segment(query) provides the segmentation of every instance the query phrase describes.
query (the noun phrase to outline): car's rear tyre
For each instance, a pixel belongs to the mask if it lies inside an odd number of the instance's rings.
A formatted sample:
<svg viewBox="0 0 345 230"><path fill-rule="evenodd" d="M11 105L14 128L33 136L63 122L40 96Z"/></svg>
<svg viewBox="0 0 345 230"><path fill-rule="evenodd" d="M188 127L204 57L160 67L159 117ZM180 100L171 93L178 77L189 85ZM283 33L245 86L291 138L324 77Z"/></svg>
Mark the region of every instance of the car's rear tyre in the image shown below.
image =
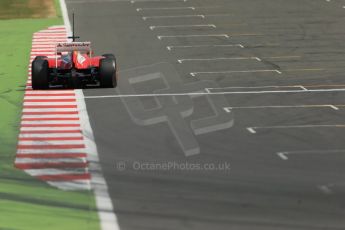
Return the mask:
<svg viewBox="0 0 345 230"><path fill-rule="evenodd" d="M100 86L103 88L114 88L117 86L116 71L116 63L114 59L110 58L105 58L100 60L99 73Z"/></svg>
<svg viewBox="0 0 345 230"><path fill-rule="evenodd" d="M113 54L103 54L102 56L106 58L110 58L116 60L115 55Z"/></svg>
<svg viewBox="0 0 345 230"><path fill-rule="evenodd" d="M49 75L49 68L48 61L43 59L35 59L32 63L32 88L35 89L45 89L49 88L49 79L48 81Z"/></svg>
<svg viewBox="0 0 345 230"><path fill-rule="evenodd" d="M115 55L113 54L103 54L102 56L106 58L110 58L114 60L115 61L115 65L116 73L115 72L116 76L116 81L118 81L118 67Z"/></svg>
<svg viewBox="0 0 345 230"><path fill-rule="evenodd" d="M49 57L46 56L36 56L34 60L34 61L40 59L45 59Z"/></svg>

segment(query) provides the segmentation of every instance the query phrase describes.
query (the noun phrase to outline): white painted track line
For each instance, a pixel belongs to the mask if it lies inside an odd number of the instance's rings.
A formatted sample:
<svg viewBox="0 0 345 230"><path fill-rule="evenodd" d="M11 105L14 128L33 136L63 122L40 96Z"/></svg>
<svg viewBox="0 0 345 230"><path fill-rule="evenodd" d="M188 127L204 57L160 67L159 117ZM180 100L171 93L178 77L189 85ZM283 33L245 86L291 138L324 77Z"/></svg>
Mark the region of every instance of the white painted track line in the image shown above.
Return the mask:
<svg viewBox="0 0 345 230"><path fill-rule="evenodd" d="M317 186L323 193L329 195L333 193L332 189L330 187L333 185L320 185L322 186Z"/></svg>
<svg viewBox="0 0 345 230"><path fill-rule="evenodd" d="M255 134L258 130L269 129L304 129L323 128L345 128L345 124L331 124L321 125L315 124L317 125L287 125L269 126L263 126L251 127L247 127L247 130L251 133Z"/></svg>
<svg viewBox="0 0 345 230"><path fill-rule="evenodd" d="M236 109L277 109L294 108L328 108L334 110L339 110L339 108L333 105L279 105L273 106L275 105L271 105L269 106L248 106L230 107L226 107L223 109L227 112L231 112L230 111Z"/></svg>
<svg viewBox="0 0 345 230"><path fill-rule="evenodd" d="M152 26L148 27L152 30L158 29L171 28L187 28L202 27L200 28L204 27L211 28L215 28L217 27L213 24L197 24L193 25L168 25Z"/></svg>
<svg viewBox="0 0 345 230"><path fill-rule="evenodd" d="M146 8L136 8L137 13L138 12L143 11L151 11L158 10L156 11L169 10L195 10L195 7L191 7L187 6L189 7L162 7Z"/></svg>
<svg viewBox="0 0 345 230"><path fill-rule="evenodd" d="M217 57L213 58L192 58L178 59L178 61L181 65L184 62L207 61L218 61L235 60L255 60L261 62L262 60L260 58L256 57Z"/></svg>
<svg viewBox="0 0 345 230"><path fill-rule="evenodd" d="M163 19L176 18L180 18L197 17L203 19L205 19L207 17L228 17L233 15L227 14L191 14L189 15L161 15L147 16L143 16L142 18L143 20L154 19Z"/></svg>
<svg viewBox="0 0 345 230"><path fill-rule="evenodd" d="M243 48L245 47L241 44L230 44L228 45L188 45L172 46L167 46L167 49L170 51L174 49L179 49L196 48L208 48L225 47L238 47Z"/></svg>
<svg viewBox="0 0 345 230"><path fill-rule="evenodd" d="M205 19L205 15L200 15L202 14L196 15L197 14L193 15L170 15L154 16L145 16L141 18L146 21L146 20L151 19L164 19L181 18L198 18Z"/></svg>
<svg viewBox="0 0 345 230"><path fill-rule="evenodd" d="M297 59L301 58L301 56L295 55L292 55L288 56L274 56L260 57L263 59Z"/></svg>
<svg viewBox="0 0 345 230"><path fill-rule="evenodd" d="M247 128L248 131L254 134L257 132L252 128Z"/></svg>
<svg viewBox="0 0 345 230"><path fill-rule="evenodd" d="M110 95L90 96L86 96L85 99L93 99L112 98L133 97L148 97L169 96L192 96L213 95L222 95L243 94L272 94L293 93L328 93L341 92L345 92L345 88L339 88L337 89L326 89L304 90L289 90L259 91L251 91L219 92L207 92L205 89L205 92L185 93L180 93L158 94L130 94Z"/></svg>
<svg viewBox="0 0 345 230"><path fill-rule="evenodd" d="M131 4L147 2L186 2L189 0L131 0L130 2ZM110 0L113 1L119 1L117 0ZM127 1L129 0L124 0Z"/></svg>
<svg viewBox="0 0 345 230"><path fill-rule="evenodd" d="M345 149L327 149L323 150L317 149L319 150L307 150L291 151L287 151L275 153L283 160L287 160L290 158L287 156L291 155L295 155L312 154L345 154Z"/></svg>
<svg viewBox="0 0 345 230"><path fill-rule="evenodd" d="M223 91L231 89L265 89L276 89L293 88L299 88L303 90L307 90L304 86L300 85L288 85L274 86L271 85L267 86L245 86L231 87L227 87L209 88L204 89L209 92L211 92L213 90L219 90L219 91L223 90Z"/></svg>
<svg viewBox="0 0 345 230"><path fill-rule="evenodd" d="M186 38L190 37L188 38L199 37L223 37L227 39L231 38L228 36L230 35L224 34L206 34L208 35L200 34L194 34L190 35L159 35L156 37L160 40L167 38Z"/></svg>
<svg viewBox="0 0 345 230"><path fill-rule="evenodd" d="M191 72L190 75L194 77L198 75L207 75L228 74L245 73L265 73L270 72L280 74L282 74L283 73L279 70L246 70L230 71L224 70L226 71L218 71L200 72Z"/></svg>

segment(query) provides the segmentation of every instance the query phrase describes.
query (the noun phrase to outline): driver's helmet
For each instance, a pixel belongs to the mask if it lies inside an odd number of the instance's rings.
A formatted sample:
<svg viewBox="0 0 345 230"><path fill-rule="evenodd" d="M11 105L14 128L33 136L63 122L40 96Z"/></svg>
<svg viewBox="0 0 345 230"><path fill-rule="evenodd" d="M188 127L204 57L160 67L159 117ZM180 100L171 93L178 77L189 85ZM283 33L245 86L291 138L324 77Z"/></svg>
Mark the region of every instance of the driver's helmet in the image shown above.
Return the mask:
<svg viewBox="0 0 345 230"><path fill-rule="evenodd" d="M72 53L70 52L65 52L67 53L62 53L61 56L61 60L66 63L71 63L72 59Z"/></svg>

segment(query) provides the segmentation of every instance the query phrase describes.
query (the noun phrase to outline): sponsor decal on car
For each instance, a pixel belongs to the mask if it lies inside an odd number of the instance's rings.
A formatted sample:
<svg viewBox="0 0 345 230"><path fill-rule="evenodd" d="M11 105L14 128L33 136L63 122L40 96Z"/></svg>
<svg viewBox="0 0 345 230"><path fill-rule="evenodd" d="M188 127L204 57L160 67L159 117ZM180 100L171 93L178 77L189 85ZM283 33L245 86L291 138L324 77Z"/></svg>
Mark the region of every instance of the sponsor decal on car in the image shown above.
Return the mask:
<svg viewBox="0 0 345 230"><path fill-rule="evenodd" d="M79 53L78 52L77 59L78 63L83 64L86 60L86 58L82 55Z"/></svg>
<svg viewBox="0 0 345 230"><path fill-rule="evenodd" d="M78 50L83 51L81 50L88 51L91 49L91 43L89 42L67 42L65 43L58 43L56 44L56 48L57 52L71 51Z"/></svg>

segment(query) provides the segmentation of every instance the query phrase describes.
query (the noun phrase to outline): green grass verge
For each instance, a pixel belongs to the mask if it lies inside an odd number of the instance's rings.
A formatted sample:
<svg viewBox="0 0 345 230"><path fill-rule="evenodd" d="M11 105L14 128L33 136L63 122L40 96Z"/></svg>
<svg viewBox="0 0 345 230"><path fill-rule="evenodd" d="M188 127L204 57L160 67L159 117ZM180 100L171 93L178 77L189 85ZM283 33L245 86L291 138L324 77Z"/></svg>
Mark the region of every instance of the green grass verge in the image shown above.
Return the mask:
<svg viewBox="0 0 345 230"><path fill-rule="evenodd" d="M0 0L0 19L8 19L29 18L54 18L58 9L56 6L56 0Z"/></svg>
<svg viewBox="0 0 345 230"><path fill-rule="evenodd" d="M53 19L22 19L0 20L0 123L0 229L22 230L36 230L40 229L61 230L76 230L99 229L99 222L96 211L94 198L92 192L64 192L51 187L46 184L26 175L21 171L14 168L13 163L15 158L17 139L18 136L23 97L27 75L31 45L32 34L51 25L59 25L63 24L61 18Z"/></svg>
<svg viewBox="0 0 345 230"><path fill-rule="evenodd" d="M62 16L60 2L59 0L54 0L55 4L56 12L58 18L62 18Z"/></svg>

